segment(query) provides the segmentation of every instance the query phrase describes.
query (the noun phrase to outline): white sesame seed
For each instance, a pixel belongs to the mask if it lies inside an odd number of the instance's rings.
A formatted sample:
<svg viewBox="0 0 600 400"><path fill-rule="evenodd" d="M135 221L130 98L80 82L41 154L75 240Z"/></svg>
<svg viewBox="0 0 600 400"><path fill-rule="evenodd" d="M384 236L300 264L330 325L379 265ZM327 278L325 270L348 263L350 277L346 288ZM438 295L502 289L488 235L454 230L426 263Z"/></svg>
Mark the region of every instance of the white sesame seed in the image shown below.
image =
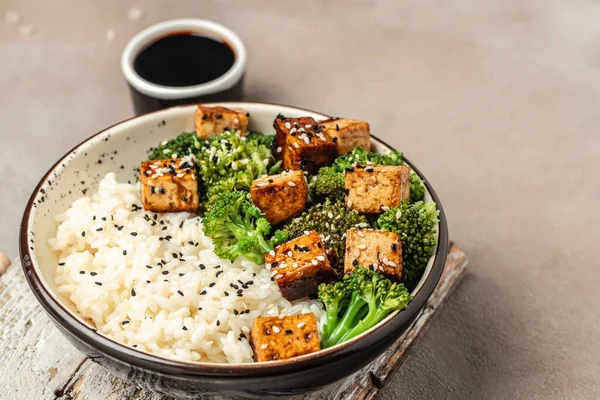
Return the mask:
<svg viewBox="0 0 600 400"><path fill-rule="evenodd" d="M295 128L291 128L290 130L290 134L296 133L297 132L297 128L293 127Z"/></svg>
<svg viewBox="0 0 600 400"><path fill-rule="evenodd" d="M295 187L297 185L295 183L290 181L289 183L288 181L288 185L291 187Z"/></svg>
<svg viewBox="0 0 600 400"><path fill-rule="evenodd" d="M282 152L282 148L281 147L277 147L277 153L281 153Z"/></svg>
<svg viewBox="0 0 600 400"><path fill-rule="evenodd" d="M268 345L269 344L263 344L260 346L262 350L267 349Z"/></svg>
<svg viewBox="0 0 600 400"><path fill-rule="evenodd" d="M286 253L288 257L292 257L293 255L292 251L290 250Z"/></svg>
<svg viewBox="0 0 600 400"><path fill-rule="evenodd" d="M272 256L275 256L275 254L274 250L272 250L268 253Z"/></svg>
<svg viewBox="0 0 600 400"><path fill-rule="evenodd" d="M365 248L367 247L366 244L360 244L362 245L358 245L357 248L361 250L367 249Z"/></svg>
<svg viewBox="0 0 600 400"><path fill-rule="evenodd" d="M310 233L310 231L306 230L302 233L304 233L304 235L309 235Z"/></svg>
<svg viewBox="0 0 600 400"><path fill-rule="evenodd" d="M396 220L397 219L400 219L402 215L402 212L399 210L398 210L395 215Z"/></svg>
<svg viewBox="0 0 600 400"><path fill-rule="evenodd" d="M259 187L264 187L268 185L268 183L266 182L259 182L261 183L257 183L256 186Z"/></svg>
<svg viewBox="0 0 600 400"><path fill-rule="evenodd" d="M308 129L312 128L312 125L308 124L303 127L307 129Z"/></svg>
<svg viewBox="0 0 600 400"><path fill-rule="evenodd" d="M235 161L231 163L231 167L233 170L237 170L237 164Z"/></svg>
<svg viewBox="0 0 600 400"><path fill-rule="evenodd" d="M348 200L347 205L349 207L353 206L352 205L352 201L350 200Z"/></svg>
<svg viewBox="0 0 600 400"><path fill-rule="evenodd" d="M268 159L264 159L263 162L264 165L268 165L269 161Z"/></svg>
<svg viewBox="0 0 600 400"><path fill-rule="evenodd" d="M184 176L184 174L183 173L179 173L175 176L178 178L183 178Z"/></svg>
<svg viewBox="0 0 600 400"><path fill-rule="evenodd" d="M387 206L381 205L380 208L384 211L390 210L389 209L389 207Z"/></svg>
<svg viewBox="0 0 600 400"><path fill-rule="evenodd" d="M245 333L249 333L250 331L250 329L246 326L242 326L241 330Z"/></svg>
<svg viewBox="0 0 600 400"><path fill-rule="evenodd" d="M19 22L20 22L21 18L20 14L18 12L10 10L11 11L7 11L4 15L4 21L10 24L15 24Z"/></svg>
<svg viewBox="0 0 600 400"><path fill-rule="evenodd" d="M294 142L293 145L295 148L299 148L299 147L298 143Z"/></svg>
<svg viewBox="0 0 600 400"><path fill-rule="evenodd" d="M311 259L311 263L316 266L317 264L318 266L318 261L313 259L312 261Z"/></svg>
<svg viewBox="0 0 600 400"><path fill-rule="evenodd" d="M392 266L394 267L398 265L392 261L388 261L388 265Z"/></svg>
<svg viewBox="0 0 600 400"><path fill-rule="evenodd" d="M323 256L317 256L316 259L320 261L324 261L325 259L325 257Z"/></svg>
<svg viewBox="0 0 600 400"><path fill-rule="evenodd" d="M241 161L240 159L240 163L243 165L245 165L250 161L247 159L243 159Z"/></svg>
<svg viewBox="0 0 600 400"><path fill-rule="evenodd" d="M172 151L170 149L163 149L163 154L168 154Z"/></svg>
<svg viewBox="0 0 600 400"><path fill-rule="evenodd" d="M265 266L267 269L268 270L270 270L272 266L272 264L270 263L266 263Z"/></svg>
<svg viewBox="0 0 600 400"><path fill-rule="evenodd" d="M234 124L237 125L239 124L239 119L237 118L236 117L233 121Z"/></svg>
<svg viewBox="0 0 600 400"><path fill-rule="evenodd" d="M142 10L136 7L132 7L128 10L127 15L127 19L132 22L135 22L141 19L143 14Z"/></svg>
<svg viewBox="0 0 600 400"><path fill-rule="evenodd" d="M277 274L276 276L275 274L275 279L279 279L283 277L285 275L281 274Z"/></svg>
<svg viewBox="0 0 600 400"><path fill-rule="evenodd" d="M114 30L112 29L108 29L105 33L105 39L108 41L114 41L116 37L116 34Z"/></svg>
<svg viewBox="0 0 600 400"><path fill-rule="evenodd" d="M328 216L331 220L333 218L333 214L330 212L329 211Z"/></svg>
<svg viewBox="0 0 600 400"><path fill-rule="evenodd" d="M360 237L365 237L364 233L362 231L358 230L357 233Z"/></svg>
<svg viewBox="0 0 600 400"><path fill-rule="evenodd" d="M297 268L298 267L298 263L294 262L292 266L294 267L292 268Z"/></svg>
<svg viewBox="0 0 600 400"><path fill-rule="evenodd" d="M285 126L286 129L291 129L291 123L289 122L285 122L284 126Z"/></svg>
<svg viewBox="0 0 600 400"><path fill-rule="evenodd" d="M305 326L305 322L301 322L297 324L297 328L303 328L301 327Z"/></svg>
<svg viewBox="0 0 600 400"><path fill-rule="evenodd" d="M273 332L278 333L280 333L280 328L277 326L272 326L272 328Z"/></svg>
<svg viewBox="0 0 600 400"><path fill-rule="evenodd" d="M301 127L299 129L298 127L298 132L305 132L305 129Z"/></svg>
<svg viewBox="0 0 600 400"><path fill-rule="evenodd" d="M373 183L377 183L377 180L374 174L373 176L372 174L371 179Z"/></svg>

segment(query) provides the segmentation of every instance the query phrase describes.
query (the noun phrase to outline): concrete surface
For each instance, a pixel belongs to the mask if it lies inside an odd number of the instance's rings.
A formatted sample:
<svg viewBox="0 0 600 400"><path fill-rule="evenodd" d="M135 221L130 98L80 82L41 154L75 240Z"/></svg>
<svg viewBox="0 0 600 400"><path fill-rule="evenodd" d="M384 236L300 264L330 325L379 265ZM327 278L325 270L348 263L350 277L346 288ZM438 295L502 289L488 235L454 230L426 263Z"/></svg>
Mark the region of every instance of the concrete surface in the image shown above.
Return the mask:
<svg viewBox="0 0 600 400"><path fill-rule="evenodd" d="M9 23L4 13L0 21L0 250L17 257L17 232L21 211L36 182L57 157L90 134L132 114L126 87L118 67L119 54L127 38L148 24L176 17L202 17L225 23L239 33L249 47L248 99L286 103L370 121L374 132L402 150L421 168L438 191L449 217L451 236L470 254L470 273L385 392L384 399L588 399L600 397L600 299L599 293L600 155L600 3L589 0L506 0L493 2L477 0L328 1L147 1L139 2L57 0L52 2L0 0L0 11L16 10L33 29ZM136 5L144 11L144 19L133 23L127 19L127 9ZM115 41L105 39L107 29L115 30Z"/></svg>

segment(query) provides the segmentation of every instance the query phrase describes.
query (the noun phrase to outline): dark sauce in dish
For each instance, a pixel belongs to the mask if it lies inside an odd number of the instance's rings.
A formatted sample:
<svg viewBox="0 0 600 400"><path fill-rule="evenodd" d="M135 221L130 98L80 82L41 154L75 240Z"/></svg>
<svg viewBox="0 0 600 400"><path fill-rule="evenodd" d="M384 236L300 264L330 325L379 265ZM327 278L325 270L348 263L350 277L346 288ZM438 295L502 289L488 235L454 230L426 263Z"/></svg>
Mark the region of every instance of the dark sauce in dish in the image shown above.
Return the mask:
<svg viewBox="0 0 600 400"><path fill-rule="evenodd" d="M139 76L148 81L159 85L177 87L194 86L212 81L223 75L233 66L235 59L234 52L228 43L219 39L192 32L177 32L161 38L140 51L134 61L134 69Z"/></svg>

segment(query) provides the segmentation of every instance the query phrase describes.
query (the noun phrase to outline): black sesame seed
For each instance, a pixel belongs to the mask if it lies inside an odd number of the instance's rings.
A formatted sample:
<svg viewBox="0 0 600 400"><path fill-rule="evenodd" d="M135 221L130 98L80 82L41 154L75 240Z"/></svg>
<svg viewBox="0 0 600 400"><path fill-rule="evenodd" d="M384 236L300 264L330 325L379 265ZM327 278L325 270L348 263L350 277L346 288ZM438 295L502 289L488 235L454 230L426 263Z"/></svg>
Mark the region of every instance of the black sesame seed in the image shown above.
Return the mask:
<svg viewBox="0 0 600 400"><path fill-rule="evenodd" d="M292 330L288 329L284 331L286 332L284 333L288 334L292 334L294 332Z"/></svg>
<svg viewBox="0 0 600 400"><path fill-rule="evenodd" d="M218 271L216 274L217 279L219 276L223 271L219 270L221 271Z"/></svg>
<svg viewBox="0 0 600 400"><path fill-rule="evenodd" d="M136 235L137 237L137 232L130 232L130 235L135 237Z"/></svg>
<svg viewBox="0 0 600 400"><path fill-rule="evenodd" d="M82 274L85 274L85 272L86 271L82 270L81 269L80 274L84 275Z"/></svg>
<svg viewBox="0 0 600 400"><path fill-rule="evenodd" d="M123 320L125 321L122 321L122 324L123 326L128 324L131 322L127 320Z"/></svg>
<svg viewBox="0 0 600 400"><path fill-rule="evenodd" d="M352 262L353 267L354 266L357 266L358 264L358 260L356 259L355 258Z"/></svg>
<svg viewBox="0 0 600 400"><path fill-rule="evenodd" d="M117 231L121 231L124 227L123 224L121 227L120 225L117 229L119 230Z"/></svg>
<svg viewBox="0 0 600 400"><path fill-rule="evenodd" d="M96 276L98 274L95 272L90 272L91 277L92 276Z"/></svg>
<svg viewBox="0 0 600 400"><path fill-rule="evenodd" d="M82 231L81 234L82 237L85 237L85 233L86 235L85 231Z"/></svg>
<svg viewBox="0 0 600 400"><path fill-rule="evenodd" d="M217 115L216 113L216 118L219 119L223 118L222 117L222 114L218 113Z"/></svg>
<svg viewBox="0 0 600 400"><path fill-rule="evenodd" d="M127 250L123 250L123 256L126 256L127 254Z"/></svg>
<svg viewBox="0 0 600 400"><path fill-rule="evenodd" d="M150 265L146 265L146 268L150 269L154 268Z"/></svg>
<svg viewBox="0 0 600 400"><path fill-rule="evenodd" d="M167 270L165 270L161 272L161 274L166 275L170 274L169 273L169 271Z"/></svg>
<svg viewBox="0 0 600 400"><path fill-rule="evenodd" d="M96 216L94 214L93 219L94 222L96 220Z"/></svg>
<svg viewBox="0 0 600 400"><path fill-rule="evenodd" d="M206 268L204 264L199 264L199 268L202 270L204 270Z"/></svg>
<svg viewBox="0 0 600 400"><path fill-rule="evenodd" d="M211 288L215 286L216 283L214 282L212 282L209 284L209 288L210 286Z"/></svg>
<svg viewBox="0 0 600 400"><path fill-rule="evenodd" d="M179 226L180 230L182 228L185 221L182 221ZM187 199L183 200L186 201L187 201ZM184 199L184 197L181 198Z"/></svg>
<svg viewBox="0 0 600 400"><path fill-rule="evenodd" d="M182 277L186 274L182 273L177 274L181 277Z"/></svg>
<svg viewBox="0 0 600 400"><path fill-rule="evenodd" d="M188 244L190 245L194 245L194 242L193 241L189 241Z"/></svg>
<svg viewBox="0 0 600 400"><path fill-rule="evenodd" d="M134 289L132 287L131 292L131 294L134 298L136 295L136 293Z"/></svg>
<svg viewBox="0 0 600 400"><path fill-rule="evenodd" d="M238 315L240 313L236 310L238 309L234 309L234 311L233 309L234 315Z"/></svg>
<svg viewBox="0 0 600 400"><path fill-rule="evenodd" d="M217 269L221 268L221 265L217 265L213 268Z"/></svg>
<svg viewBox="0 0 600 400"><path fill-rule="evenodd" d="M224 291L225 296L229 296L229 293L226 291Z"/></svg>
<svg viewBox="0 0 600 400"><path fill-rule="evenodd" d="M245 312L247 314L251 313L250 312L250 309L246 309Z"/></svg>
<svg viewBox="0 0 600 400"><path fill-rule="evenodd" d="M189 330L188 329L185 325L181 327L183 328L182 329L185 331Z"/></svg>
<svg viewBox="0 0 600 400"><path fill-rule="evenodd" d="M344 191L346 195L349 195L349 189L346 188Z"/></svg>
<svg viewBox="0 0 600 400"><path fill-rule="evenodd" d="M137 344L133 344L132 346L133 348L137 348L138 345Z"/></svg>
<svg viewBox="0 0 600 400"><path fill-rule="evenodd" d="M100 282L95 282L96 285L101 286L102 286L102 283Z"/></svg>
<svg viewBox="0 0 600 400"><path fill-rule="evenodd" d="M204 290L200 292L200 295L206 295L207 291L205 290Z"/></svg>
<svg viewBox="0 0 600 400"><path fill-rule="evenodd" d="M220 322L218 319L216 322L216 326L220 326Z"/></svg>
<svg viewBox="0 0 600 400"><path fill-rule="evenodd" d="M392 243L391 248L392 246L392 250L395 250L393 251L397 250L397 243Z"/></svg>
<svg viewBox="0 0 600 400"><path fill-rule="evenodd" d="M178 254L176 253L172 253L173 258L178 258Z"/></svg>
<svg viewBox="0 0 600 400"><path fill-rule="evenodd" d="M178 290L177 293L183 297L184 295L182 291L180 290Z"/></svg>
<svg viewBox="0 0 600 400"><path fill-rule="evenodd" d="M65 262L61 262L57 264L60 266L64 266L65 264Z"/></svg>

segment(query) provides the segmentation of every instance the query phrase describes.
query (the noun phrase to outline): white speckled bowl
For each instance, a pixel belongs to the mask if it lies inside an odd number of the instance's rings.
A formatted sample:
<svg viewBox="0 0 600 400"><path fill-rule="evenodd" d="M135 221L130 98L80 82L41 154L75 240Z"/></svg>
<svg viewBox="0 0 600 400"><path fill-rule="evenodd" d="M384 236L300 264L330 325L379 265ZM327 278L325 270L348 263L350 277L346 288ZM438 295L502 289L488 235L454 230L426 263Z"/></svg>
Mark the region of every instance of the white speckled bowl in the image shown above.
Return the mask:
<svg viewBox="0 0 600 400"><path fill-rule="evenodd" d="M373 329L349 341L325 350L292 359L248 364L228 364L179 362L136 350L120 344L96 331L89 323L79 317L66 299L57 293L53 275L58 260L47 245L48 239L54 236L56 227L52 217L65 211L73 201L95 189L99 181L107 172L115 172L119 181L134 182L136 178L135 170L146 157L148 149L185 131L193 131L193 105L176 107L133 118L115 125L93 136L76 147L57 162L42 179L32 194L23 217L20 235L20 248L23 268L27 279L37 298L58 327L75 346L115 373L143 387L175 397L193 397L208 391L226 392L238 396L293 395L316 389L340 379L358 370L383 352L409 325L419 312L435 288L444 267L448 244L446 219L439 200L426 179L426 198L436 201L440 212L437 250L431 259L421 280L413 292L414 299L404 311L393 314ZM249 129L268 133L273 132L272 123L278 112L290 117L311 116L317 120L326 120L329 116L306 110L287 106L256 103L220 103L227 107L243 108L251 114ZM387 153L391 148L377 138L372 137L372 151ZM423 179L419 171L408 162Z"/></svg>

